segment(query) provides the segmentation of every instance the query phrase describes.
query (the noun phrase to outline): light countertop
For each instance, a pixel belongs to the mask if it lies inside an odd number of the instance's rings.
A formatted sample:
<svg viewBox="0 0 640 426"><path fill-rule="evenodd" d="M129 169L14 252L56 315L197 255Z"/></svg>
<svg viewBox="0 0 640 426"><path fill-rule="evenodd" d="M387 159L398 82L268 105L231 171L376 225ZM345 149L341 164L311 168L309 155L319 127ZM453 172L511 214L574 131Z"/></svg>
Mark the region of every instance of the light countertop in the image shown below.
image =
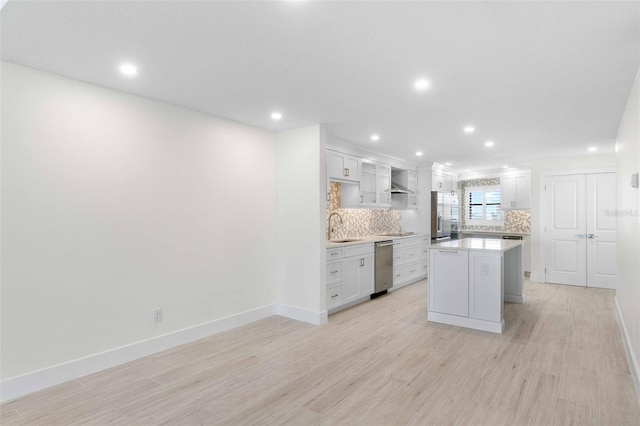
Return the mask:
<svg viewBox="0 0 640 426"><path fill-rule="evenodd" d="M479 234L502 235L509 235L524 236L528 236L532 234L528 233L520 232L502 231L498 231L478 230L457 230L458 234Z"/></svg>
<svg viewBox="0 0 640 426"><path fill-rule="evenodd" d="M327 249L339 247L351 246L360 244L380 242L379 241L395 240L407 238L420 237L428 236L428 234L405 234L403 235L373 235L353 237L347 237L344 239L354 239L359 241L346 242L342 243L334 242L330 240L326 242L326 247Z"/></svg>
<svg viewBox="0 0 640 426"><path fill-rule="evenodd" d="M430 249L447 249L466 250L495 251L504 252L518 246L522 245L522 241L514 240L507 240L488 238L464 238L466 239L452 240L430 244Z"/></svg>

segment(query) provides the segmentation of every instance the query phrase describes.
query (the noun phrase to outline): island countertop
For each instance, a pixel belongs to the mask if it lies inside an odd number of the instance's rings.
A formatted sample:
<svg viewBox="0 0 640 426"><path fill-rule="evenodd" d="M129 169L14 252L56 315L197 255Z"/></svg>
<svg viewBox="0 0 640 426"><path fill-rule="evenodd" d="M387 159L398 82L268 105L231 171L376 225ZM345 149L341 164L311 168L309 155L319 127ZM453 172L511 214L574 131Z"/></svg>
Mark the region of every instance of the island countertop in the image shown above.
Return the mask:
<svg viewBox="0 0 640 426"><path fill-rule="evenodd" d="M522 241L516 240L509 240L482 238L467 238L463 239L445 241L431 244L429 249L450 249L472 251L480 250L485 251L504 252L518 246L522 245Z"/></svg>

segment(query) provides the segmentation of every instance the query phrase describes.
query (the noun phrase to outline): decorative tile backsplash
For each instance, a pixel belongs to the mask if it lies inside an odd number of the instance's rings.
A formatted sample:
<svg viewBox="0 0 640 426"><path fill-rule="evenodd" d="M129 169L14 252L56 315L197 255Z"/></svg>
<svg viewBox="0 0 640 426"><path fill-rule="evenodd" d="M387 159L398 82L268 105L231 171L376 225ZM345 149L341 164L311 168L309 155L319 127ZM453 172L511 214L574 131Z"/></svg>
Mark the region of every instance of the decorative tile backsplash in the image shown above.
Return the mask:
<svg viewBox="0 0 640 426"><path fill-rule="evenodd" d="M460 182L461 188L461 194L460 198L462 203L460 209L460 216L461 230L474 231L499 231L525 233L531 233L531 215L530 211L524 210L503 210L504 219L503 226L466 225L465 221L467 209L467 201L463 195L466 187L479 186L496 186L500 184L500 178L492 178L490 179L473 179Z"/></svg>
<svg viewBox="0 0 640 426"><path fill-rule="evenodd" d="M401 215L399 210L346 209L340 208L340 196L341 184L336 182L330 182L330 187L329 191L330 197L327 207L327 218L331 212L338 212L344 221L341 225L339 218L333 218L332 223L334 230L330 238L334 239L400 232L401 225L400 220Z"/></svg>

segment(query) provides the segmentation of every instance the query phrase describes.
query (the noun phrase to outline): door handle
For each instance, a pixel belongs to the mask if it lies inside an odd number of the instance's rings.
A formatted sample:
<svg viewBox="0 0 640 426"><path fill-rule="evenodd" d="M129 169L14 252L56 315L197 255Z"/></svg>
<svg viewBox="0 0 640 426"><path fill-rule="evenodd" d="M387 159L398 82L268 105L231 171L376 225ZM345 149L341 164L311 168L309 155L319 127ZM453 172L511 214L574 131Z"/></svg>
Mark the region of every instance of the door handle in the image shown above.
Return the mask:
<svg viewBox="0 0 640 426"><path fill-rule="evenodd" d="M591 234L587 234L587 238L592 239L597 238L598 236L594 234L590 233Z"/></svg>
<svg viewBox="0 0 640 426"><path fill-rule="evenodd" d="M582 233L578 233L580 234L577 234L574 236L580 239L584 239L586 236L586 234Z"/></svg>

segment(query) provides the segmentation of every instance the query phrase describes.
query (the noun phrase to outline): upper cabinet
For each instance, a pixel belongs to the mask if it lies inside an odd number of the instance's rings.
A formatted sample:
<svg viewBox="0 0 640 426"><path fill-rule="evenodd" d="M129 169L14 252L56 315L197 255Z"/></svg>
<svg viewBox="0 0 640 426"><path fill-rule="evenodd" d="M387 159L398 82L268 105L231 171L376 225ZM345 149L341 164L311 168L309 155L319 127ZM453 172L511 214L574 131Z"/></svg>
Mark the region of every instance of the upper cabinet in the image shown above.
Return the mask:
<svg viewBox="0 0 640 426"><path fill-rule="evenodd" d="M341 205L344 207L391 208L391 167L384 164L362 159L361 164L360 185L342 185L341 196Z"/></svg>
<svg viewBox="0 0 640 426"><path fill-rule="evenodd" d="M332 180L354 182L359 182L361 178L361 159L357 157L342 153L330 150L327 150L327 156L328 178Z"/></svg>
<svg viewBox="0 0 640 426"><path fill-rule="evenodd" d="M396 187L396 192L392 194L392 208L400 210L413 209L417 209L418 175L416 171L399 169L392 169L392 182L397 185L408 190L410 192L401 192Z"/></svg>
<svg viewBox="0 0 640 426"><path fill-rule="evenodd" d="M509 176L500 178L501 199L501 207L503 210L516 209L530 209L530 174L521 174L519 175Z"/></svg>
<svg viewBox="0 0 640 426"><path fill-rule="evenodd" d="M458 184L458 180L450 176L436 172L432 172L432 191L444 192L453 194L457 189Z"/></svg>

